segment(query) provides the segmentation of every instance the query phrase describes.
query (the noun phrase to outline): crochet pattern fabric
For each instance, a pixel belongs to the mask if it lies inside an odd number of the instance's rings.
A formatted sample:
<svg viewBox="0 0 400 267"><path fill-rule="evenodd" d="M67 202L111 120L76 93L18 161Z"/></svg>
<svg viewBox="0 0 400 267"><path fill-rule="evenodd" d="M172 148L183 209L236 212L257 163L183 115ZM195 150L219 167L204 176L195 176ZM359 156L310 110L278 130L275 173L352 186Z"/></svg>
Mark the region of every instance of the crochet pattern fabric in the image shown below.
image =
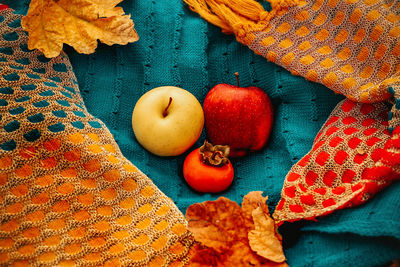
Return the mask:
<svg viewBox="0 0 400 267"><path fill-rule="evenodd" d="M28 265L35 266L84 266L103 265L108 266L131 265L150 266L179 265L185 262L188 249L194 241L186 228L186 221L172 201L159 191L154 184L122 155L112 136L103 123L89 114L83 104L72 68L65 54L53 59L45 58L40 52L27 50L27 36L20 26L21 15L14 15L10 8L0 12L0 34L3 38L0 42L1 67L0 112L0 264L10 266Z"/></svg>
<svg viewBox="0 0 400 267"><path fill-rule="evenodd" d="M316 0L312 1L271 1L272 9L269 13L259 4L252 0L217 1L213 0L185 0L191 8L209 21L219 26L226 32L234 32L239 42L247 45L258 54L290 70L292 74L302 76L312 81L322 83L337 93L341 93L352 101L372 103L386 100L392 96L389 87L395 93L399 82L400 42L400 26L397 14L400 10L397 2L391 1ZM348 128L347 123L329 128L326 135L344 139L343 146L323 146L325 139L319 140L317 136L313 150L297 164L306 168L298 173L294 167L287 177L282 192L282 198L274 215L279 223L301 219L310 219L330 213L336 209L360 204L364 202L391 181L400 177L398 159L400 155L396 133L392 137L374 136L380 140L387 140L377 148L368 144L370 135L379 131L371 125L364 126L359 119L365 115L365 108L361 108L357 115L341 114L331 115L343 122L349 116L355 119L353 127ZM356 171L357 179L346 182L340 178L347 176L346 170ZM358 156L353 153L354 148L365 151ZM391 121L398 119L392 115L397 113L394 109L391 113ZM399 126L391 122L392 130ZM363 162L368 154L371 158ZM349 182L353 187L346 188ZM382 147L386 151L379 153ZM350 153L349 159L344 153ZM366 165L359 169L361 163ZM368 119L376 120L374 116ZM385 121L386 129L389 124ZM319 154L314 155L316 149Z"/></svg>
<svg viewBox="0 0 400 267"><path fill-rule="evenodd" d="M347 100L343 100L335 109L315 139L313 148L309 153L293 166L286 178L281 200L274 213L274 219L279 223L283 221L292 221L303 218L312 219L320 215L326 215L339 208L360 204L366 201L380 189L388 185L396 174L384 169L386 177L382 179L381 174L373 174L371 168L382 158L380 154L385 144L390 138L387 119L388 109L384 103L368 104L362 104ZM388 161L394 164L397 160L397 154ZM398 137L392 140L398 149Z"/></svg>
<svg viewBox="0 0 400 267"><path fill-rule="evenodd" d="M375 102L387 99L392 96L387 92L388 87L400 81L396 74L399 70L400 50L400 27L398 13L400 9L396 1L370 0L361 1L355 0L321 0L307 1L297 0L271 1L272 8L271 12L265 11L262 6L253 0L218 1L214 0L185 0L193 10L200 13L204 18L221 27L226 32L233 32L237 37L238 41L248 46L257 53L289 70L295 75L301 75L309 80L321 83L338 93L345 95L349 100L364 102Z"/></svg>
<svg viewBox="0 0 400 267"><path fill-rule="evenodd" d="M180 0L158 1L145 1L125 0L120 4L127 13L131 13L140 37L139 42L125 46L113 46L99 45L95 54L87 55L79 54L67 46L64 47L73 67L86 108L93 115L101 119L113 135L125 157L150 177L166 196L170 196L183 213L190 204L218 198L220 194L200 194L191 190L182 177L181 169L186 154L170 158L157 157L149 153L136 142L131 127L131 116L134 105L142 94L155 87L165 85L174 85L190 91L202 102L210 88L219 83L236 83L233 73L239 71L241 86L258 86L267 92L274 105L274 124L268 145L262 150L234 162L235 176L233 186L221 194L240 203L247 191L262 190L269 196L268 207L273 211L281 196L281 191L285 176L293 165L311 149L315 137L334 108L343 98L320 84L310 82L301 77L295 76L278 66L269 62L235 40L233 36L221 34L220 29L208 23L193 12ZM400 220L400 210L393 207L400 201L400 183L394 183L363 205L349 209L344 209L314 221L285 224L279 229L284 236L284 249L290 266L380 266L394 258L399 258ZM30 0L3 0L21 14L26 14ZM203 135L193 148L200 146L204 141ZM265 7L266 2L260 1Z"/></svg>

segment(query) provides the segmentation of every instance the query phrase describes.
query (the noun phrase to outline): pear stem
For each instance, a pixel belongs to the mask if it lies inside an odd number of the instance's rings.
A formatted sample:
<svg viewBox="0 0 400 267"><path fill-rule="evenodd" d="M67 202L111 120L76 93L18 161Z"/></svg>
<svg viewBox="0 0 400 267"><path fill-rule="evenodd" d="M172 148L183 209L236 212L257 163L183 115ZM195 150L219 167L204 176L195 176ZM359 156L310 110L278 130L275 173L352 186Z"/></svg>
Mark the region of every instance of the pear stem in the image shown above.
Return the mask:
<svg viewBox="0 0 400 267"><path fill-rule="evenodd" d="M168 115L168 110L171 104L173 99L172 98L171 96L169 99L169 102L167 106L164 110L162 114L164 118Z"/></svg>
<svg viewBox="0 0 400 267"><path fill-rule="evenodd" d="M239 85L239 73L237 72L236 71L234 75L236 76L237 83L237 87L241 87Z"/></svg>

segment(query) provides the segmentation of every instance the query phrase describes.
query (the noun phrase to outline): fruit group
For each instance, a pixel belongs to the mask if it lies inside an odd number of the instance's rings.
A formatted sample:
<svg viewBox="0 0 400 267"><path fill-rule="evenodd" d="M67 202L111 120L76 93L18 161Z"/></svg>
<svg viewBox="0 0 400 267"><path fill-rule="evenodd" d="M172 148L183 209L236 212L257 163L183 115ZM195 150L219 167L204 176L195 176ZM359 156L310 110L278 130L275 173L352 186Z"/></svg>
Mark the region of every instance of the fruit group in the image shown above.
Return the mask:
<svg viewBox="0 0 400 267"><path fill-rule="evenodd" d="M223 191L229 187L233 180L234 172L231 162L227 159L227 155L226 148L221 148L221 146L216 146L217 148L206 142L202 147L191 152L185 159L183 167L183 175L188 184L196 191L207 193L215 193Z"/></svg>
<svg viewBox="0 0 400 267"><path fill-rule="evenodd" d="M198 139L202 131L204 123L204 117L202 108L196 97L186 90L176 87L168 86L153 89L144 94L137 102L133 111L132 118L132 125L134 133L139 143L146 149L152 153L161 156L175 156L181 154L191 147Z"/></svg>
<svg viewBox="0 0 400 267"><path fill-rule="evenodd" d="M227 145L231 148L230 156L235 157L244 156L249 152L262 149L266 143L270 134L273 120L273 109L270 99L262 89L253 86L249 87L239 87L239 80L237 86L226 84L218 84L210 90L205 99L203 106L205 118L205 122L208 139L214 144Z"/></svg>

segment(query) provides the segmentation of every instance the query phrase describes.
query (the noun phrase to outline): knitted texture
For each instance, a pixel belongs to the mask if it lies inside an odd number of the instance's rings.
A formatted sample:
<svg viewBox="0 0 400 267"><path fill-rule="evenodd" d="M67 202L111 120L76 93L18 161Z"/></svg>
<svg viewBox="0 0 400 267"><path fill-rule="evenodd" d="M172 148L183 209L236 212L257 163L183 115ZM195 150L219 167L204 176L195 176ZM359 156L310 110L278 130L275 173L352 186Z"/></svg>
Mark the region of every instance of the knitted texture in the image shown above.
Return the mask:
<svg viewBox="0 0 400 267"><path fill-rule="evenodd" d="M387 125L387 116L388 110L386 105L382 103L370 104L362 104L347 100L343 100L334 110L316 138L312 150L296 164L292 168L286 178L280 202L275 210L274 217L278 223L285 221L292 221L303 218L312 218L330 213L335 210L343 207L361 204L390 182L397 175L381 165L383 146L389 141L397 144L399 139L397 135L391 140ZM380 176L383 168L385 179ZM380 161L379 167L375 167L375 163ZM395 158L400 157L396 154Z"/></svg>
<svg viewBox="0 0 400 267"><path fill-rule="evenodd" d="M185 0L193 10L200 13L204 18L228 31L234 32L238 40L259 54L289 70L295 75L300 75L310 80L324 84L335 92L343 94L353 101L368 102L380 101L391 97L387 90L390 85L399 82L399 78L394 74L399 71L400 47L400 28L398 13L399 9L397 1L371 0L360 1L356 0L323 0L305 1L297 0L271 1L272 11L267 13L255 0L214 1L216 0Z"/></svg>
<svg viewBox="0 0 400 267"><path fill-rule="evenodd" d="M222 34L220 29L208 23L193 12L180 0L160 1L135 1L125 0L120 4L127 13L131 13L140 37L139 42L124 46L113 46L99 45L95 53L90 55L78 54L68 46L64 47L73 67L86 108L93 115L103 121L115 138L124 156L150 177L153 181L167 196L171 197L183 213L190 204L215 199L223 195L239 203L248 191L261 190L269 197L268 206L273 211L281 196L281 191L285 176L293 165L309 151L315 137L333 109L343 98L320 84L310 82L301 77L292 75L281 67L269 62L235 40L234 36ZM238 70L242 86L259 86L270 96L274 107L274 124L268 144L263 150L234 161L235 175L233 185L222 194L201 194L194 191L185 183L181 170L186 153L178 157L161 158L148 153L135 139L131 126L131 116L134 105L142 94L155 87L165 85L174 85L188 90L202 102L210 88L219 83L236 83L234 74ZM285 224L279 230L284 236L284 250L290 266L381 266L395 258L399 258L400 210L392 207L400 201L400 183L395 182L363 205L349 209L343 209L313 221L303 221ZM26 14L30 0L3 0L21 14ZM201 145L205 141L203 135L191 150ZM260 1L266 8L268 3Z"/></svg>
<svg viewBox="0 0 400 267"><path fill-rule="evenodd" d="M269 60L290 70L292 74L303 76L309 80L322 83L335 92L343 94L350 100L362 102L378 102L391 97L389 87L396 93L399 81L398 70L400 55L400 33L397 3L382 1L323 0L309 1L271 1L272 11L267 13L260 4L252 0L219 1L209 0L185 0L191 8L209 21L219 26L226 32L234 32L238 40ZM309 219L330 213L334 210L363 203L375 193L393 180L400 177L398 157L400 152L396 135L392 136L372 136L376 132L383 132L388 125L387 121L379 128L370 128L372 124L364 125L358 119L377 121L376 115L365 117L370 111L360 106L349 114L345 114L345 107L340 114L333 114L331 119L336 119L338 123L326 130L325 136L320 140L317 136L313 150L293 167L287 176L282 193L282 198L274 215L278 222L298 220L304 218ZM378 138L373 142L369 140L370 136ZM356 102L347 102L342 105L347 106ZM327 145L333 140L336 145ZM392 123L392 128L399 126ZM391 120L397 120L395 115Z"/></svg>
<svg viewBox="0 0 400 267"><path fill-rule="evenodd" d="M80 266L98 265L113 266L125 265L158 266L184 263L187 259L186 255L193 240L187 229L184 217L171 200L164 195L152 182L123 156L112 136L103 123L88 113L82 101L71 65L65 54L53 59L45 58L40 52L27 50L27 36L20 26L21 15L14 15L10 8L0 12L0 36L1 69L0 108L0 261L3 265L29 264L33 266L75 265Z"/></svg>
<svg viewBox="0 0 400 267"><path fill-rule="evenodd" d="M394 102L391 110L388 115L389 123L389 130L392 131L393 131L396 126L400 125L400 84L396 84L391 87L389 87L388 91L392 94L394 98Z"/></svg>
<svg viewBox="0 0 400 267"><path fill-rule="evenodd" d="M288 69L294 74L303 76L312 81L321 83L354 101L367 102L376 102L390 97L387 91L389 86L400 80L394 75L398 70L400 55L400 34L399 21L397 15L397 3L384 1L324 0L299 2L297 6L289 9L287 13L274 18L269 27L259 33L255 32L255 40L248 46L271 60Z"/></svg>

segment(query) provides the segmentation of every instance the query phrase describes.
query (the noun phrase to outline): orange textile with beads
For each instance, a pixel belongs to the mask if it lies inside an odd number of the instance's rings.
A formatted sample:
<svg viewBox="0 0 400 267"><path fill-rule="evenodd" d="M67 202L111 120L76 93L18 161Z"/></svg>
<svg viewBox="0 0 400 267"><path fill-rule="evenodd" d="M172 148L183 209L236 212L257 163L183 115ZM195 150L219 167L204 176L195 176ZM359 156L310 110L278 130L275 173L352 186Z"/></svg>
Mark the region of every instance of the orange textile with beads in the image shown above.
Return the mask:
<svg viewBox="0 0 400 267"><path fill-rule="evenodd" d="M331 213L335 210L364 203L378 191L400 177L400 145L399 138L400 98L400 25L399 21L400 5L399 1L365 0L270 0L272 10L268 12L255 0L184 0L191 9L210 22L222 28L224 33L234 33L239 41L267 59L285 68L295 75L300 75L309 80L323 84L337 93L344 94L348 98L338 105L317 136L310 152L292 167L285 180L281 195L281 199L274 213L274 218L278 224L303 219L310 219ZM393 102L394 95L395 103L390 112L386 100Z"/></svg>

